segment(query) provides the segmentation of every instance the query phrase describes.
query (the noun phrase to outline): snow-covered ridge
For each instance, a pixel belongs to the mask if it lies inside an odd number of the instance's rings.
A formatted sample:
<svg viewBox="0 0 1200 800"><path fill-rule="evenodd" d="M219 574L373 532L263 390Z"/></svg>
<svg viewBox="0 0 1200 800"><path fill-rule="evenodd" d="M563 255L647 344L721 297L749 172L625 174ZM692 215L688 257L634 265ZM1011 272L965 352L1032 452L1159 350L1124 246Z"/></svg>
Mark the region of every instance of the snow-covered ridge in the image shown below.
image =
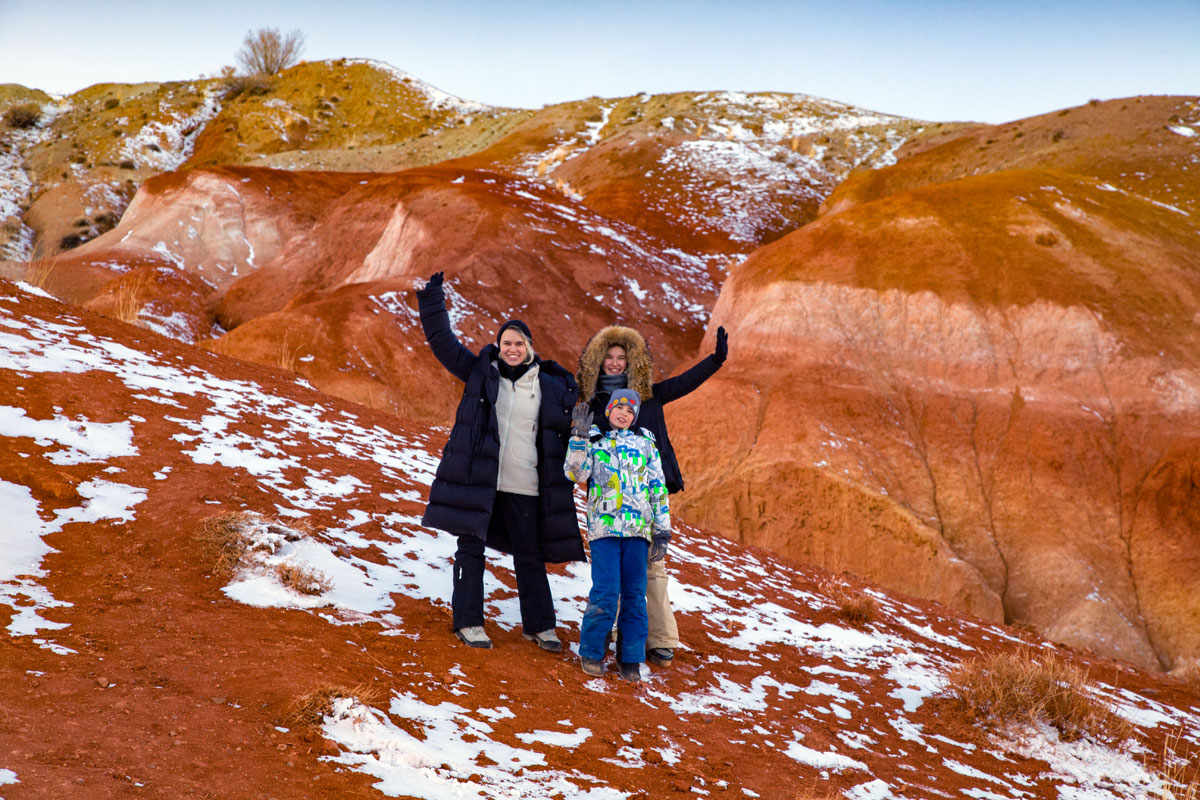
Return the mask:
<svg viewBox="0 0 1200 800"><path fill-rule="evenodd" d="M347 59L343 62L348 65L362 64L390 76L406 87L414 90L425 96L433 108L441 110L451 110L463 113L473 113L486 112L494 110L492 106L464 99L448 93L408 73L385 62L371 59ZM325 63L336 63L331 60Z"/></svg>
<svg viewBox="0 0 1200 800"><path fill-rule="evenodd" d="M763 122L764 135L781 138L912 122L908 118L871 111L836 101L804 94L778 93L751 93L726 91L707 93L696 98L697 107L710 109L737 118L772 116Z"/></svg>
<svg viewBox="0 0 1200 800"><path fill-rule="evenodd" d="M654 166L644 172L642 192L651 208L685 229L702 234L722 234L750 250L769 234L797 227L853 168L878 168L896 163L896 152L919 127L915 121L802 94L722 92L705 92L692 97L688 108L677 111L685 117L664 116L654 126L667 143ZM560 167L585 155L614 132L608 119L625 99L598 103L598 119L583 122L582 128L565 130L541 150L520 154L514 167L517 175L551 184L570 199L584 200L580 192L555 174ZM624 145L630 145L640 133L627 135ZM628 118L616 127L624 131ZM678 105L682 100L673 97L668 101Z"/></svg>

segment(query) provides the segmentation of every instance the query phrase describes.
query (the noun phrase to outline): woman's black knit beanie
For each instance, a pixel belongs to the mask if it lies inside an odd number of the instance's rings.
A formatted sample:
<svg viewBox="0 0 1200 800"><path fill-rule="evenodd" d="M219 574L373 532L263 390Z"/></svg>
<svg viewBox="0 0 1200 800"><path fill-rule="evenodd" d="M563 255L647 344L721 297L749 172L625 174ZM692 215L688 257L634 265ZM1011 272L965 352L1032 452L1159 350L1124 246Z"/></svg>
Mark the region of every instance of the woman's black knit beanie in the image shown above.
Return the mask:
<svg viewBox="0 0 1200 800"><path fill-rule="evenodd" d="M496 337L496 342L498 345L505 330L512 328L518 329L526 338L532 344L532 335L528 326L522 321L518 319L513 319L504 323L499 330Z"/></svg>

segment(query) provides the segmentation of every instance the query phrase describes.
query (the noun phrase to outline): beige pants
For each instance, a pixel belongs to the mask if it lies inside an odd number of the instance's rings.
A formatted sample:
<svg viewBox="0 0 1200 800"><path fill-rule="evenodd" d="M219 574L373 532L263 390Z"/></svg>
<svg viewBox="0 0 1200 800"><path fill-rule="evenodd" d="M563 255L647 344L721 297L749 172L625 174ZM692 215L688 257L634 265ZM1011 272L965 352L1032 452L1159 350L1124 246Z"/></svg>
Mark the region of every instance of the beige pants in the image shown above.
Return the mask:
<svg viewBox="0 0 1200 800"><path fill-rule="evenodd" d="M646 597L649 622L649 632L646 647L675 649L678 645L678 632L668 595L668 578L665 558L648 564Z"/></svg>

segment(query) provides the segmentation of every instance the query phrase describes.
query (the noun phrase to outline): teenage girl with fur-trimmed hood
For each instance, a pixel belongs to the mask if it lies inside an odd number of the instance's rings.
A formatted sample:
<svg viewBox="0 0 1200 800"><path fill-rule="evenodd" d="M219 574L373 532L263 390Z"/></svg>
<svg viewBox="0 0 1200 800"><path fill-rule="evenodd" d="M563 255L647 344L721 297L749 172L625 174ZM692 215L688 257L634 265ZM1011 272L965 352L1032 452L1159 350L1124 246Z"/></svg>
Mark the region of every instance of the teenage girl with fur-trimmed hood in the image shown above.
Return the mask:
<svg viewBox="0 0 1200 800"><path fill-rule="evenodd" d="M715 351L683 374L654 383L652 358L643 336L632 328L614 325L604 328L594 335L581 353L577 377L580 400L588 403L601 433L609 429L605 408L613 392L619 389L631 389L642 398L637 425L652 432L659 451L668 492L672 494L684 490L683 480L666 428L663 405L691 393L718 371L728 355L728 337L723 327L718 327ZM664 553L651 553L647 576L647 610L649 617L648 660L660 666L671 664L678 641L677 628L668 597Z"/></svg>

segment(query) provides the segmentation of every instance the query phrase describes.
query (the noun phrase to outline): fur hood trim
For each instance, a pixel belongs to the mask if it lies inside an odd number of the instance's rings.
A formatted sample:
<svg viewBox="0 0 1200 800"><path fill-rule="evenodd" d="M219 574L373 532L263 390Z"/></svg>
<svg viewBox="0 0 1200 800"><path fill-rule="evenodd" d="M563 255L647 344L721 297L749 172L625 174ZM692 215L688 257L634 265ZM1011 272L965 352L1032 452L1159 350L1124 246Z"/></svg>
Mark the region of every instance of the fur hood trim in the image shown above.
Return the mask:
<svg viewBox="0 0 1200 800"><path fill-rule="evenodd" d="M642 335L632 328L614 325L605 327L593 336L580 355L577 377L581 400L590 401L595 395L598 378L602 370L604 356L609 348L619 345L625 349L627 361L628 388L638 393L643 402L652 397L653 369L652 358Z"/></svg>

